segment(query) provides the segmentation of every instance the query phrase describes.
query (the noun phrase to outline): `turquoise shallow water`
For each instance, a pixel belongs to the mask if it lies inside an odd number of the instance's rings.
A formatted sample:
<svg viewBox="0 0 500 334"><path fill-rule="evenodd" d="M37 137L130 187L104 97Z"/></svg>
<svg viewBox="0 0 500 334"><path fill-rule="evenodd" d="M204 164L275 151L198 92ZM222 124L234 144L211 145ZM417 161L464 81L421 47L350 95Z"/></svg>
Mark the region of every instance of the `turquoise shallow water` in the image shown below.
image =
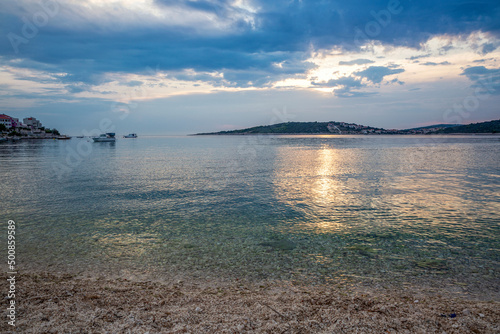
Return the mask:
<svg viewBox="0 0 500 334"><path fill-rule="evenodd" d="M141 137L137 139L120 139L115 143L92 143L83 138L64 141L27 141L0 144L1 215L4 226L9 218L17 222L20 268L110 271L136 270L160 275L180 272L199 277L222 277L251 279L285 279L320 282L376 282L380 284L444 281L455 283L462 289L498 292L500 212L500 137L484 136L214 136L210 137Z"/></svg>

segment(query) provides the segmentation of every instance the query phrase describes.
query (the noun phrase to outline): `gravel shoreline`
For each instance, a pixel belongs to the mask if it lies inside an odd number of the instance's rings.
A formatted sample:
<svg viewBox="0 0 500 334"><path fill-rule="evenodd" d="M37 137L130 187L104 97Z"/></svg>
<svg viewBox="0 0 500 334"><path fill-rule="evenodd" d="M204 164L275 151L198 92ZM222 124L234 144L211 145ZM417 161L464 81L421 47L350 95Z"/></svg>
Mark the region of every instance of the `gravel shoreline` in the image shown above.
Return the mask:
<svg viewBox="0 0 500 334"><path fill-rule="evenodd" d="M500 333L500 303L495 301L480 301L418 292L408 289L390 289L366 291L327 285L297 285L284 281L247 282L215 280L197 281L191 279L158 281L141 279L135 280L121 278L87 277L64 273L50 273L40 271L19 274L16 290L16 327L9 326L5 317L0 326L1 333L221 333L449 333ZM4 299L5 308L8 301Z"/></svg>

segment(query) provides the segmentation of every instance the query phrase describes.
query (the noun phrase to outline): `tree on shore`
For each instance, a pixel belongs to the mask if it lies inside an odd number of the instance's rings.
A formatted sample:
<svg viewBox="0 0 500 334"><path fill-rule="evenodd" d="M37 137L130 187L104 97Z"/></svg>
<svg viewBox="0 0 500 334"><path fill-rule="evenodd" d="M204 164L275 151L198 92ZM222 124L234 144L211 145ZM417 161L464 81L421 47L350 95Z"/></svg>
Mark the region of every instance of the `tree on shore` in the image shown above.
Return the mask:
<svg viewBox="0 0 500 334"><path fill-rule="evenodd" d="M3 124L0 124L0 132L2 132L7 131L7 127Z"/></svg>
<svg viewBox="0 0 500 334"><path fill-rule="evenodd" d="M45 128L45 133L53 133L51 134L59 136L60 134L58 130L54 128L54 129Z"/></svg>

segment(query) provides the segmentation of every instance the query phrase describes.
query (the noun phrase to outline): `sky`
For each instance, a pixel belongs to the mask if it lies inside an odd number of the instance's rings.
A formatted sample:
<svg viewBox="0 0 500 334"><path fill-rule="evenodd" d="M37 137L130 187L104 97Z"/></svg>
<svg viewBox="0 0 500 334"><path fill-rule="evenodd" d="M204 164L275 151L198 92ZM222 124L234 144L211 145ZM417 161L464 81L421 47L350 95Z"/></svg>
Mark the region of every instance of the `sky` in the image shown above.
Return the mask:
<svg viewBox="0 0 500 334"><path fill-rule="evenodd" d="M351 0L347 1L179 0L3 0L0 9L0 112L17 118L36 117L46 126L73 135L112 129L119 134L134 132L144 135L171 135L227 130L292 121L341 121L392 129L408 128L443 123L466 124L500 118L500 2L492 0Z"/></svg>

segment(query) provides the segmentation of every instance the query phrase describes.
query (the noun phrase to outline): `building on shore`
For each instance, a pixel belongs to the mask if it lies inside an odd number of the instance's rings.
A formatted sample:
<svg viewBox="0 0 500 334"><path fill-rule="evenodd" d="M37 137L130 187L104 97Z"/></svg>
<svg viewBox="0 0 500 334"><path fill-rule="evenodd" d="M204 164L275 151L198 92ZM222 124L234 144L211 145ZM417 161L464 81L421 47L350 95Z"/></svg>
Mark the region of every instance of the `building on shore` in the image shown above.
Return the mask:
<svg viewBox="0 0 500 334"><path fill-rule="evenodd" d="M9 129L14 127L14 128L19 126L20 124L18 119L16 118L14 118L5 114L0 114L0 124L6 125L4 126Z"/></svg>
<svg viewBox="0 0 500 334"><path fill-rule="evenodd" d="M24 123L19 122L19 119L9 116L5 114L0 114L0 124L5 126L7 129L2 136L5 136L5 132L10 134L8 135L19 136L23 138L34 139L44 139L57 138L60 136L59 132L54 129L45 129L40 121L33 117L24 118L23 121Z"/></svg>
<svg viewBox="0 0 500 334"><path fill-rule="evenodd" d="M0 114L0 124L2 124L8 129L12 127L12 120L10 116L4 114Z"/></svg>
<svg viewBox="0 0 500 334"><path fill-rule="evenodd" d="M30 127L33 129L43 128L42 127L42 125L40 121L33 117L23 118L23 123L29 127Z"/></svg>

